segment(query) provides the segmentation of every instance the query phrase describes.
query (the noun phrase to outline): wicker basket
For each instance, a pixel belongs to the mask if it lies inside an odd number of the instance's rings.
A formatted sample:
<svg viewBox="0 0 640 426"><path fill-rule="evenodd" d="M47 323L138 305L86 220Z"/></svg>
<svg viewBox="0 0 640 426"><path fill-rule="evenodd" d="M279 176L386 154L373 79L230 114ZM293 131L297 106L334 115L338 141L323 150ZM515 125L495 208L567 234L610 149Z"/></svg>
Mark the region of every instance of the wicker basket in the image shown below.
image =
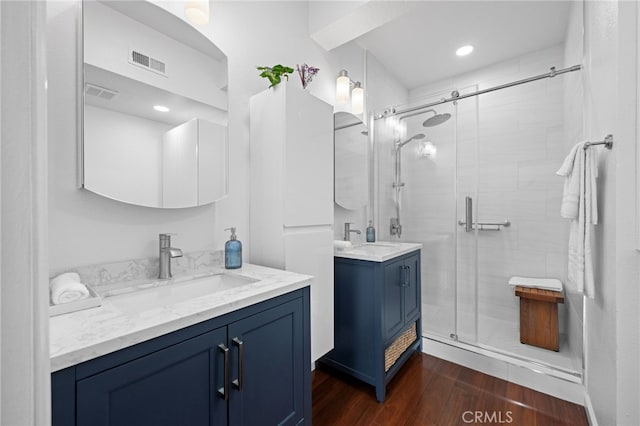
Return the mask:
<svg viewBox="0 0 640 426"><path fill-rule="evenodd" d="M385 373L389 370L405 351L410 346L417 340L416 324L414 323L400 335L385 351Z"/></svg>

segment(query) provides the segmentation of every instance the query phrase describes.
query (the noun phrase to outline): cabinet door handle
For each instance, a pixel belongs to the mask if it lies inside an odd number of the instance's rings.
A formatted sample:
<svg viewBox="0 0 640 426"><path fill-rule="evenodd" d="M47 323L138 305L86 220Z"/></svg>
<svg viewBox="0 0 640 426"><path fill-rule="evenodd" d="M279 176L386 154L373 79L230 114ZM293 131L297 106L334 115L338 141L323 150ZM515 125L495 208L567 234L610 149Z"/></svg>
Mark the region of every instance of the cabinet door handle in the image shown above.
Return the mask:
<svg viewBox="0 0 640 426"><path fill-rule="evenodd" d="M406 281L406 287L410 287L410 281L411 271L411 267L409 266L405 266L406 268L406 275L405 273Z"/></svg>
<svg viewBox="0 0 640 426"><path fill-rule="evenodd" d="M224 382L223 387L219 388L218 391L219 395L226 401L228 401L229 395L229 348L223 344L219 344L218 347L224 354Z"/></svg>
<svg viewBox="0 0 640 426"><path fill-rule="evenodd" d="M406 270L404 265L401 265L400 268L400 278L401 286L404 287L405 287L406 279Z"/></svg>
<svg viewBox="0 0 640 426"><path fill-rule="evenodd" d="M244 359L243 353L244 351L243 346L244 348L243 342L238 338L236 337L231 340L238 348L238 378L232 382L240 392L242 391L243 385L243 357Z"/></svg>

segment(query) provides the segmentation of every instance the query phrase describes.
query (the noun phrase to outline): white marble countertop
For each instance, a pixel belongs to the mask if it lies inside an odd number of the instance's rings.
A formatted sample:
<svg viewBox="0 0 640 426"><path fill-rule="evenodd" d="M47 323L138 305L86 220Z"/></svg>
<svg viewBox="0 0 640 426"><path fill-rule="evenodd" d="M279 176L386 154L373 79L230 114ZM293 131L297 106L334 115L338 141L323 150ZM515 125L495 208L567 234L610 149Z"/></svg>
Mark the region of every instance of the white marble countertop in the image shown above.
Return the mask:
<svg viewBox="0 0 640 426"><path fill-rule="evenodd" d="M189 326L284 294L310 285L313 277L245 263L241 269L219 271L227 274L251 279L237 287L222 289L203 295L193 292L193 286L188 284L183 291L180 286L189 282L183 281L173 284L153 287L135 292L104 298L100 307L79 311L50 318L50 356L52 372L92 359Z"/></svg>
<svg viewBox="0 0 640 426"><path fill-rule="evenodd" d="M414 243L391 242L385 241L379 241L374 243L366 243L355 245L349 248L344 249L338 248L334 248L334 256L337 257L361 260L377 262L383 262L407 253L418 250L422 248L422 244Z"/></svg>

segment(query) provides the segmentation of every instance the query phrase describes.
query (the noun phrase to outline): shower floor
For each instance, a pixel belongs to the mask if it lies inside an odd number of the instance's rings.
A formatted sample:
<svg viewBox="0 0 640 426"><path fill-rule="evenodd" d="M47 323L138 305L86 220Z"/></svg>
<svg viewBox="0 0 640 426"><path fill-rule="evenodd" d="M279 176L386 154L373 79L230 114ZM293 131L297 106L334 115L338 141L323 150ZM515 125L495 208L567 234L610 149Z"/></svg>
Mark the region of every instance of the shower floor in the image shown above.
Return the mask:
<svg viewBox="0 0 640 426"><path fill-rule="evenodd" d="M560 350L557 352L519 343L519 323L481 315L478 322L477 339L474 338L475 330L463 330L462 326L458 331L458 337L459 341L508 355L514 356L560 369L573 374L581 374L580 359L572 352L565 334L560 334ZM454 333L453 326L452 308L429 304L423 304L423 332L431 333L449 338L450 333ZM464 324L469 329L468 325L473 324L473 314L459 314L459 324Z"/></svg>

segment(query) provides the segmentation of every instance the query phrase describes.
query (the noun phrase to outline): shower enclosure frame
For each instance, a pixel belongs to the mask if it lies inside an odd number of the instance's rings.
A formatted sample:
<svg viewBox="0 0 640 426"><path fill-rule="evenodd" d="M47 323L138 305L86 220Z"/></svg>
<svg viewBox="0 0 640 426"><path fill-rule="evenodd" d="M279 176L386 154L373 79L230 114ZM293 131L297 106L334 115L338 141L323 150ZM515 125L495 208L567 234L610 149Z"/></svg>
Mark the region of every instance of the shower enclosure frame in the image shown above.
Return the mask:
<svg viewBox="0 0 640 426"><path fill-rule="evenodd" d="M371 129L375 128L374 123L378 120L401 115L400 119L428 112L424 109L451 102L455 104L460 100L503 89L535 81L554 77L563 74L582 70L582 65L575 65L558 70L553 66L548 73L537 75L527 78L461 95L456 89L452 91L450 97L427 103L402 109L391 107L378 114L370 114ZM458 336L452 333L449 341L434 339L443 343L481 354L492 354L498 358L508 362L509 358L529 365L529 368L574 383L582 383L584 378L584 345L581 351L581 370L579 376L567 371L562 368L509 353L496 349L485 347L477 343L458 342ZM396 143L394 147L396 159L400 156L400 143ZM454 192L458 194L457 179L454 179ZM396 176L394 188L403 182ZM509 226L509 221L494 224L494 225ZM454 317L454 329L457 330L457 313ZM475 326L477 335L477 304L476 304ZM454 287L454 296L457 301L457 283ZM478 233L479 227L472 226L471 231ZM458 265L457 250L453 261ZM410 138L401 144L404 145L414 139ZM583 346L584 344L584 323L582 329ZM457 310L457 303L454 303L454 309ZM400 216L398 211L397 217L399 221ZM399 201L396 205L399 211ZM542 367L543 371L536 368ZM455 118L457 126L457 114ZM457 146L455 149L457 158Z"/></svg>
<svg viewBox="0 0 640 426"><path fill-rule="evenodd" d="M400 115L451 102L455 102L464 99L499 90L527 83L548 78L554 78L555 76L570 72L580 71L582 67L580 64L558 70L554 67L551 67L549 72L528 78L519 80L485 89L462 95L456 90L452 91L451 96L440 100L425 104L400 110L398 110L393 107L384 111L381 114L373 116L374 120L377 120L393 116Z"/></svg>

